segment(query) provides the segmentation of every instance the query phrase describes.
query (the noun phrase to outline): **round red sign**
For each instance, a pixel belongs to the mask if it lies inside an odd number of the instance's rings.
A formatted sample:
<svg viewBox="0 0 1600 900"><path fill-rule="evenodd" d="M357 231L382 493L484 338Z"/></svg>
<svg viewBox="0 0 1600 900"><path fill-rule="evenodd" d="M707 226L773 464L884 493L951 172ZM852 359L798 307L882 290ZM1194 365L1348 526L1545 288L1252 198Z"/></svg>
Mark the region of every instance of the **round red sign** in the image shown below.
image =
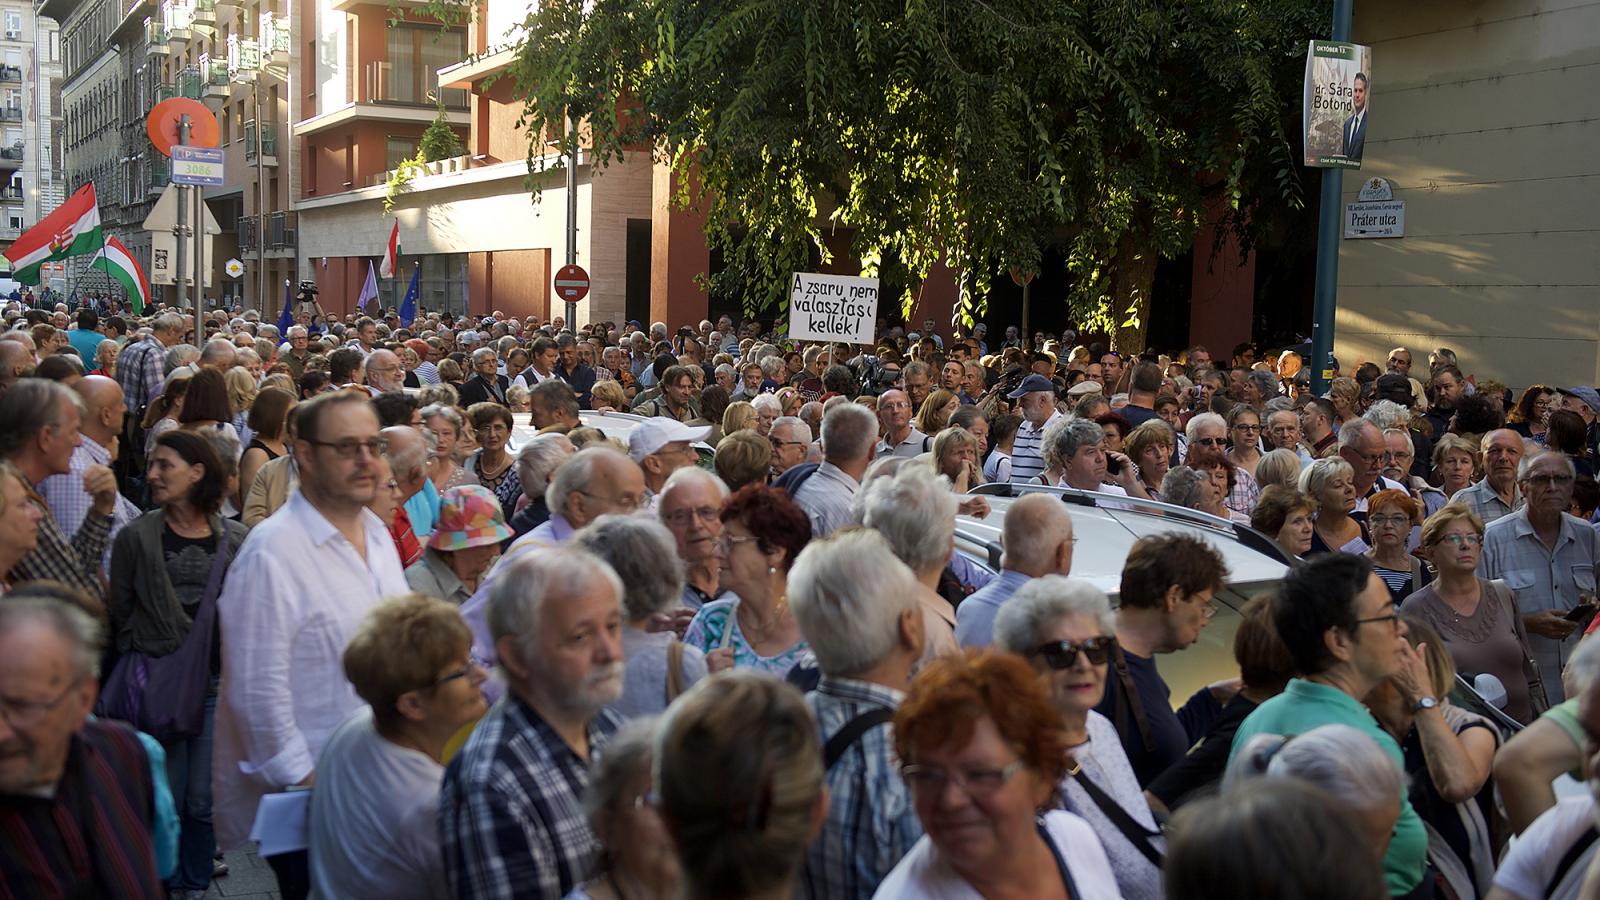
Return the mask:
<svg viewBox="0 0 1600 900"><path fill-rule="evenodd" d="M589 275L581 266L573 265L567 265L558 270L554 278L554 285L555 293L565 302L576 302L582 300L589 292L591 284Z"/></svg>

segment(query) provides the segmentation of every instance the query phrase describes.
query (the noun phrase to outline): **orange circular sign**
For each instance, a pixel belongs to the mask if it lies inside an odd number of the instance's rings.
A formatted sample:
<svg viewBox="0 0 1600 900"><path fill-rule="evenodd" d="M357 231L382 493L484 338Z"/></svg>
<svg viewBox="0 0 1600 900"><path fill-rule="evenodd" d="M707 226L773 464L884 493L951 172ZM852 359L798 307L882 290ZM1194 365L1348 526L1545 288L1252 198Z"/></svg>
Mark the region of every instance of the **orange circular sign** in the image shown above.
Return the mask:
<svg viewBox="0 0 1600 900"><path fill-rule="evenodd" d="M219 145L220 129L214 114L197 100L179 97L160 102L150 112L147 119L147 133L151 142L159 152L166 156L171 156L171 147L179 143L179 124L182 117L188 116L190 129L186 145L213 148Z"/></svg>

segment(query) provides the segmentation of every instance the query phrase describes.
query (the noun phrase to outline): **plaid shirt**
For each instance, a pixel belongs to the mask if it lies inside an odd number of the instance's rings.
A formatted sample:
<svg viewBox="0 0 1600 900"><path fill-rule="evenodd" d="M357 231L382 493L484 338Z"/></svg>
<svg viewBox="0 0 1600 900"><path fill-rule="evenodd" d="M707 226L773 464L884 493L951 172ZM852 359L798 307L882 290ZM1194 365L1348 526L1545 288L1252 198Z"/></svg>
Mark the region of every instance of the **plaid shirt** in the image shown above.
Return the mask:
<svg viewBox="0 0 1600 900"><path fill-rule="evenodd" d="M1474 484L1458 491L1451 498L1451 502L1467 504L1486 526L1492 522L1509 515L1523 508L1524 501L1520 493L1520 486L1513 482L1512 502L1508 505L1497 493L1485 478Z"/></svg>
<svg viewBox="0 0 1600 900"><path fill-rule="evenodd" d="M38 494L33 485L23 478L23 482L31 500L45 513L39 522L37 547L16 564L11 573L16 582L45 579L59 581L84 591L101 603L105 601L105 586L101 576L102 560L110 540L111 518L89 512L75 534L69 539L55 519L47 502Z"/></svg>
<svg viewBox="0 0 1600 900"><path fill-rule="evenodd" d="M830 799L828 813L822 831L808 849L801 878L802 896L816 900L870 900L882 880L922 836L922 829L893 753L892 728L887 724L867 730L825 774ZM817 721L823 744L858 715L875 707L896 708L904 697L900 691L863 681L824 676L816 689L805 697Z"/></svg>
<svg viewBox="0 0 1600 900"><path fill-rule="evenodd" d="M600 849L582 804L590 767L622 720L611 710L602 710L588 724L589 759L580 758L532 708L508 693L482 719L461 751L448 765L440 794L439 823L446 870L457 900L484 898L561 898L593 873Z"/></svg>
<svg viewBox="0 0 1600 900"><path fill-rule="evenodd" d="M117 379L123 390L125 402L130 413L137 414L147 405L159 398L164 388L166 347L152 335L140 341L129 342L120 353L116 365Z"/></svg>

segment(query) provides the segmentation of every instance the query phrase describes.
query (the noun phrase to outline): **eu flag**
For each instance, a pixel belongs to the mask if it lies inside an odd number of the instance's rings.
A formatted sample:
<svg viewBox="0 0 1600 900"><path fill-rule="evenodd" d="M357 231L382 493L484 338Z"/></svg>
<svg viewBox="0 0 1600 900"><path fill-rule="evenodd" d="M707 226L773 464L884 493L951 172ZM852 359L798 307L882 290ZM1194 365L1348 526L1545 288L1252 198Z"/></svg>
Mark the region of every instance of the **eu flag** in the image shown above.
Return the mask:
<svg viewBox="0 0 1600 900"><path fill-rule="evenodd" d="M399 316L401 323L401 327L410 328L416 317L419 289L419 281L420 267L414 267L412 276L406 293L399 310Z"/></svg>

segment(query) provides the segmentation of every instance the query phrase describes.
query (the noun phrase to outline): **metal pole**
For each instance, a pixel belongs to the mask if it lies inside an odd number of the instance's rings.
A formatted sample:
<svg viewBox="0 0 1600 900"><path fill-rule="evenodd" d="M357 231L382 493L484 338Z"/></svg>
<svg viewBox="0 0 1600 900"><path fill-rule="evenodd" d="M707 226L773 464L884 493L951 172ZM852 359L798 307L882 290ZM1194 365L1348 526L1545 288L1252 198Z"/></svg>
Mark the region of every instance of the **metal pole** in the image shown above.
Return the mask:
<svg viewBox="0 0 1600 900"><path fill-rule="evenodd" d="M269 309L265 292L266 278L266 270L264 250L265 214L264 172L263 155L264 144L259 89L259 73L252 81L254 114L256 123L255 136L255 147L257 172L256 235L258 302L262 314L266 315Z"/></svg>
<svg viewBox="0 0 1600 900"><path fill-rule="evenodd" d="M566 265L577 265L577 168L578 160L577 139L577 122L568 115L569 153L566 169L567 226ZM565 304L566 327L576 333L576 301L568 300Z"/></svg>
<svg viewBox="0 0 1600 900"><path fill-rule="evenodd" d="M194 279L196 310L204 309L204 280L205 260L204 243L205 221L205 207L203 199L203 186L193 184L192 188L195 204L195 228Z"/></svg>
<svg viewBox="0 0 1600 900"><path fill-rule="evenodd" d="M1328 390L1333 370L1332 364L1337 293L1338 259L1342 230L1342 168L1326 168L1321 171L1321 183L1314 293L1314 317L1312 335L1311 381L1313 394L1320 396ZM1331 28L1331 40L1349 41L1353 12L1353 0L1335 0Z"/></svg>
<svg viewBox="0 0 1600 900"><path fill-rule="evenodd" d="M1032 278L1030 277L1022 284L1022 336L1025 346L1028 345L1031 309L1031 284Z"/></svg>
<svg viewBox="0 0 1600 900"><path fill-rule="evenodd" d="M175 246L176 301L179 311L185 309L187 301L186 262L187 197L185 188L181 185L175 185L177 192L177 211L174 232L176 237ZM184 115L179 118L178 129L178 145L187 145L190 133L191 124L188 116ZM169 159L169 173L171 170L171 163Z"/></svg>

